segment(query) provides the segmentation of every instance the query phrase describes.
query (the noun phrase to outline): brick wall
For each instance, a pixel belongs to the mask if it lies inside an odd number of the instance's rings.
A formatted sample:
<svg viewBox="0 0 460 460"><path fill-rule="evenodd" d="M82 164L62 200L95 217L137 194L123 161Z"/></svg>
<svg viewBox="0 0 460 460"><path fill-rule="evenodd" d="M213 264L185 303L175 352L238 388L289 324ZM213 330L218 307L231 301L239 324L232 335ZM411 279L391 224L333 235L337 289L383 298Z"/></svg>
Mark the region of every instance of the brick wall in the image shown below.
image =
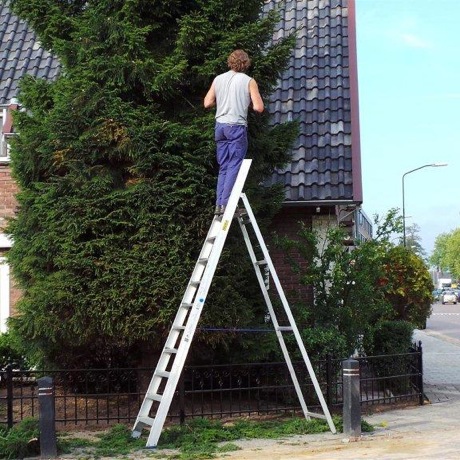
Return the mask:
<svg viewBox="0 0 460 460"><path fill-rule="evenodd" d="M18 190L18 188L15 182L11 176L10 168L8 164L0 164L0 232L5 226L7 217L13 217L17 204L15 196Z"/></svg>
<svg viewBox="0 0 460 460"><path fill-rule="evenodd" d="M7 164L0 164L0 232L3 233L3 230L6 225L8 218L13 217L17 206L17 202L15 198L18 188L13 178L11 176L10 166ZM13 315L15 311L15 306L21 294L20 290L16 286L10 272L10 315ZM0 256L4 255L6 251L6 248L0 248Z"/></svg>

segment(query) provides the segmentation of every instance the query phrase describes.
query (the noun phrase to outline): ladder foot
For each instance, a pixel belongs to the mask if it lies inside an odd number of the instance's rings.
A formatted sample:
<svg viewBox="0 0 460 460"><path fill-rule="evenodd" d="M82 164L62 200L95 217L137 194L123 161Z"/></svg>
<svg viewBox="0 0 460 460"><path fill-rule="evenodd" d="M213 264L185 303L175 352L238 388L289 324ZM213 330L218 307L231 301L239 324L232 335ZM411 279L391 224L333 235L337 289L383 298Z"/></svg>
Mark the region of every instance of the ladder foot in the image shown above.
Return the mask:
<svg viewBox="0 0 460 460"><path fill-rule="evenodd" d="M141 434L141 431L135 430L133 430L131 434L131 437L136 439L140 438Z"/></svg>

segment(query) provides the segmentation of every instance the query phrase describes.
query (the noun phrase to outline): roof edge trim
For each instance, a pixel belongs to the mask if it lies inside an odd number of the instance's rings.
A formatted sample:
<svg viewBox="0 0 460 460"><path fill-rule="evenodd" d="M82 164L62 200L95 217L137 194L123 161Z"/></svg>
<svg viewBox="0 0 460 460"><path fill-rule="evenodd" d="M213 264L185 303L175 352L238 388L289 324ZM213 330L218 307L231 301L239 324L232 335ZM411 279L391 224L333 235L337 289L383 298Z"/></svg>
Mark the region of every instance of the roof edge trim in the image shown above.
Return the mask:
<svg viewBox="0 0 460 460"><path fill-rule="evenodd" d="M361 160L360 130L359 107L358 74L357 46L356 29L356 9L355 0L348 0L348 30L349 52L350 101L351 107L351 132L352 166L353 188L353 198L358 201L363 202Z"/></svg>

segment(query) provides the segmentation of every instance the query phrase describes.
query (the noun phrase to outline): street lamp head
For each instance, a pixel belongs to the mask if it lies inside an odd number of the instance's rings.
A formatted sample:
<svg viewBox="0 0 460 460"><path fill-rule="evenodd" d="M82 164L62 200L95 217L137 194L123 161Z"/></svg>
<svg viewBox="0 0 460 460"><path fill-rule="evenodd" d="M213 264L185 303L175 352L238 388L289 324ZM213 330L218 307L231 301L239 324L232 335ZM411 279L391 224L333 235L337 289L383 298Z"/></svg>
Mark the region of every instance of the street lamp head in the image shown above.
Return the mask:
<svg viewBox="0 0 460 460"><path fill-rule="evenodd" d="M406 228L405 222L406 218L405 211L405 207L404 186L404 182L405 176L409 174L424 168L431 167L440 167L447 166L447 163L434 163L430 164L426 164L406 172L402 175L402 207L403 229L403 246L406 247Z"/></svg>

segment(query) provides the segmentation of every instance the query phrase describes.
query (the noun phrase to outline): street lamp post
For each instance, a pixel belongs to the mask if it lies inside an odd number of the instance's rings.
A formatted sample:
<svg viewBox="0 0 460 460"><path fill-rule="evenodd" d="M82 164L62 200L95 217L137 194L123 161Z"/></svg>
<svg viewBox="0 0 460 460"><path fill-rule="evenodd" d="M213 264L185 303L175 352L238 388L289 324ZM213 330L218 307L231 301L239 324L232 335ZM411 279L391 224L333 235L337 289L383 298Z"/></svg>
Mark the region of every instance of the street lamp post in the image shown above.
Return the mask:
<svg viewBox="0 0 460 460"><path fill-rule="evenodd" d="M429 167L438 167L447 166L447 163L435 163L431 164L427 164L411 170L403 174L402 179L402 206L403 228L403 246L406 247L406 221L405 210L405 195L404 184L405 176L409 174L424 168Z"/></svg>

